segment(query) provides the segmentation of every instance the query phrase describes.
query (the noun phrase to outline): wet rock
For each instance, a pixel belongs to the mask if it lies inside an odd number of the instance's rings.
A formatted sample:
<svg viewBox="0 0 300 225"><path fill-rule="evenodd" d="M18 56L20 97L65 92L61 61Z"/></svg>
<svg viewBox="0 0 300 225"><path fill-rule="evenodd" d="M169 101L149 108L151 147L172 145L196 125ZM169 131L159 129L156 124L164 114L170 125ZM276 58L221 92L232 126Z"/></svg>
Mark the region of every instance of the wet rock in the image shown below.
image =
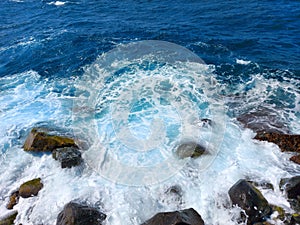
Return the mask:
<svg viewBox="0 0 300 225"><path fill-rule="evenodd" d="M68 137L57 136L55 135L50 135L42 130L40 130L37 128L33 128L27 137L27 138L23 146L23 147L25 151L42 152L50 152L57 148L67 147L76 146L74 140Z"/></svg>
<svg viewBox="0 0 300 225"><path fill-rule="evenodd" d="M274 190L274 188L273 184L269 183L270 182L262 181L258 182L256 181L252 181L247 179L247 183L248 182L255 186L256 187L258 187L262 189L267 189Z"/></svg>
<svg viewBox="0 0 300 225"><path fill-rule="evenodd" d="M202 127L207 128L208 128L212 126L213 124L212 120L207 118L203 118L203 120L202 118L199 125Z"/></svg>
<svg viewBox="0 0 300 225"><path fill-rule="evenodd" d="M237 117L237 120L245 126L245 127L250 129L256 132L269 132L284 133L288 133L289 129L286 124L280 116L275 110L266 108L267 107L261 107L255 111L249 112L242 114Z"/></svg>
<svg viewBox="0 0 300 225"><path fill-rule="evenodd" d="M229 192L228 192L233 205L237 205L238 206L244 210L248 217L248 224L252 224L256 222L261 222L265 221L265 218L269 216L271 213L271 208L268 203L268 202L257 188L256 188L250 183L243 179L241 179L235 184L230 188Z"/></svg>
<svg viewBox="0 0 300 225"><path fill-rule="evenodd" d="M14 191L10 196L9 201L6 207L8 209L13 209L14 206L18 203L19 199L19 191Z"/></svg>
<svg viewBox="0 0 300 225"><path fill-rule="evenodd" d="M38 178L26 182L21 185L19 189L19 195L23 198L28 198L34 196L36 196L41 189L43 188L43 183L42 185L41 180L42 179Z"/></svg>
<svg viewBox="0 0 300 225"><path fill-rule="evenodd" d="M273 220L281 220L281 222L285 220L286 218L285 211L282 207L275 205L270 205L271 209L272 207L272 212L276 212L277 214L276 218L273 218Z"/></svg>
<svg viewBox="0 0 300 225"><path fill-rule="evenodd" d="M15 218L16 218L18 213L17 211L13 211L13 212L7 215L2 218L0 218L0 225L13 225L14 223Z"/></svg>
<svg viewBox="0 0 300 225"><path fill-rule="evenodd" d="M296 213L294 213L291 218L290 225L293 225L300 224L300 214Z"/></svg>
<svg viewBox="0 0 300 225"><path fill-rule="evenodd" d="M300 135L281 134L277 133L260 132L253 138L262 141L266 141L271 142L279 146L279 147L283 152L287 151L294 152L300 152Z"/></svg>
<svg viewBox="0 0 300 225"><path fill-rule="evenodd" d="M280 186L281 190L285 190L286 194L287 192L287 197L290 199L299 199L300 195L300 176L294 176L296 177L288 178L281 179L280 184Z"/></svg>
<svg viewBox="0 0 300 225"><path fill-rule="evenodd" d="M179 211L169 212L159 213L154 216L150 219L141 225L204 225L204 222L200 215L192 208L189 209L187 209Z"/></svg>
<svg viewBox="0 0 300 225"><path fill-rule="evenodd" d="M64 206L64 207L63 211L58 214L56 225L86 225L84 224L93 225L101 225L102 222L106 219L106 215L98 211L97 209L82 205L75 203L71 202Z"/></svg>
<svg viewBox="0 0 300 225"><path fill-rule="evenodd" d="M192 158L196 158L202 155L206 152L205 148L199 144L195 142L188 142L180 144L176 150L176 152L177 156L181 159L190 157Z"/></svg>
<svg viewBox="0 0 300 225"><path fill-rule="evenodd" d="M296 156L293 156L289 159L292 161L298 164L300 164L300 155L294 155Z"/></svg>
<svg viewBox="0 0 300 225"><path fill-rule="evenodd" d="M71 168L71 167L79 165L82 162L81 153L77 147L66 147L64 148L60 148L53 150L52 155L54 159L59 161L61 163L61 167L64 168Z"/></svg>

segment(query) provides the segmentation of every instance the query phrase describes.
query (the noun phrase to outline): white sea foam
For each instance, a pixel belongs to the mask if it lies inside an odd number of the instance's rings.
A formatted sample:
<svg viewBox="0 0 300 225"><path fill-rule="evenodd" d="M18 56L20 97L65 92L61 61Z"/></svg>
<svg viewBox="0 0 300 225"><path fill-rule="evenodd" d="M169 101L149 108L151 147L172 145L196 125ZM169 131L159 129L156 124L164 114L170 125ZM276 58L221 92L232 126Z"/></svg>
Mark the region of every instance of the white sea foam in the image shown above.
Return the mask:
<svg viewBox="0 0 300 225"><path fill-rule="evenodd" d="M61 6L62 6L66 4L66 2L58 1L54 1L46 4L50 5Z"/></svg>
<svg viewBox="0 0 300 225"><path fill-rule="evenodd" d="M247 65L251 63L251 61L249 61L241 59L236 59L236 63L239 64L243 65Z"/></svg>
<svg viewBox="0 0 300 225"><path fill-rule="evenodd" d="M163 66L149 72L134 66L135 70L124 72L111 81L111 89L107 86L100 88L96 82L102 79L100 71L94 65L87 67L84 77L93 78L93 74L99 76L97 80L93 79L75 82L79 94L75 98L70 92L74 79L44 80L35 70L0 78L0 146L1 150L0 161L0 206L0 217L8 212L5 208L10 193L18 188L23 182L41 176L44 187L36 197L21 200L14 208L19 211L15 224L55 224L57 216L65 204L74 199L96 207L108 215L105 224L120 225L136 225L140 224L158 212L176 210L193 207L199 212L207 224L234 225L241 211L237 208L231 208L227 191L239 178L248 178L257 182L268 182L274 185L274 191L260 188L269 202L283 207L289 212L289 204L285 199L284 193L279 190L279 182L282 177L288 177L299 173L299 166L289 161L290 153L284 153L274 144L253 140L255 133L240 126L235 119L227 116L213 119L217 126L222 121L226 128L216 156L205 170L198 170L204 166L201 158L188 161L171 177L153 185L137 186L121 185L108 179L88 164L73 169L61 169L58 162L52 159L51 155L34 156L21 150L25 137L25 133L39 122L47 122L63 128L79 128L71 120L71 113L77 110L85 118L97 122L82 124L85 134L93 134L89 139L98 138L105 143L113 137L111 122L107 117L105 106L117 99L117 94L129 85L140 87L153 88L152 83L148 82L143 86L140 79L136 84L133 79L129 81L123 77L139 78L146 73L156 76L161 73L169 77L171 81L187 80L181 88L188 93L195 88L190 85L189 78L185 76L187 70ZM262 74L253 75L253 84L248 91L245 99L240 98L239 111L248 110L249 104L254 108L261 103L257 99L266 100L274 96L283 98L284 106L288 106L286 96L291 96L288 100L294 103L287 109L282 109L293 132L299 131L299 92L296 81L288 80L281 82L274 79L266 79ZM150 135L151 116L155 109L150 107L136 112L136 121L132 116L131 131L143 139ZM121 152L115 149L116 143L105 147L120 160L130 159L130 163L136 163L139 159L143 163L161 159L159 155L153 155L149 158L136 157L133 151ZM214 76L210 66L192 65L188 67L191 74L193 68L201 74L204 92L211 93L204 88L209 86L205 78ZM162 121L173 123L175 127L182 123L174 123L180 118L178 112L171 107L159 110ZM86 100L93 90L97 90L92 101L73 107L72 100L79 104L82 99ZM180 197L167 192L170 187L175 185L181 188ZM201 128L201 134L204 140L209 137L212 128ZM246 84L239 86L241 92L245 92ZM89 151L84 151L83 158L88 159ZM210 111L204 112L203 116L211 116ZM115 61L116 66L123 65ZM65 90L58 90L63 86ZM147 92L140 92L142 96Z"/></svg>

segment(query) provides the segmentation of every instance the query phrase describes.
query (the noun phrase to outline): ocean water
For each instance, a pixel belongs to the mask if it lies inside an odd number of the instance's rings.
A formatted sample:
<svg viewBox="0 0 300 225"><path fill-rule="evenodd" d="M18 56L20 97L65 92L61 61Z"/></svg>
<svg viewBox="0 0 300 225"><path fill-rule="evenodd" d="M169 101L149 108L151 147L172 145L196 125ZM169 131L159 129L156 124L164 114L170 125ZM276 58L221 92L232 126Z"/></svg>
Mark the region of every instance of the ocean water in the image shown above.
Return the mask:
<svg viewBox="0 0 300 225"><path fill-rule="evenodd" d="M284 153L274 144L252 140L256 133L242 126L237 119L242 114L261 112L284 132L300 134L300 2L295 0L285 1L214 1L159 1L155 0L141 1L91 1L2 0L0 6L0 216L10 212L5 207L11 192L24 182L40 176L45 186L36 197L23 199L13 208L19 211L15 224L55 224L57 216L65 204L72 200L96 207L107 215L104 225L140 224L158 212L178 210L192 207L197 210L207 224L222 225L236 224L240 209L231 207L227 191L239 178L246 178L258 182L267 182L273 184L274 190L259 188L269 202L278 205L291 212L289 204L278 186L281 178L299 175L300 166L289 161L293 153ZM82 149L84 162L82 166L69 169L61 169L59 163L48 154L34 155L23 152L22 146L29 131L33 126L45 126L74 137ZM179 160L174 153L177 145L186 141L197 141L206 147L209 153L198 159ZM178 189L179 195L169 190L174 186ZM205 124L202 119L212 120L212 125Z"/></svg>

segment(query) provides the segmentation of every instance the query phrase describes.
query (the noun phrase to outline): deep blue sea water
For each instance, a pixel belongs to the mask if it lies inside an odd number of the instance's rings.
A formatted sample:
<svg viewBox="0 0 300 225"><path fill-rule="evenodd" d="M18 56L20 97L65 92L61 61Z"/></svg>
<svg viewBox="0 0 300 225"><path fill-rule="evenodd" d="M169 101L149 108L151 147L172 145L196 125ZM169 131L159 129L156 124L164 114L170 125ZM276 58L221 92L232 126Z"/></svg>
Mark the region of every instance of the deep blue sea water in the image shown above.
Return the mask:
<svg viewBox="0 0 300 225"><path fill-rule="evenodd" d="M11 191L24 181L40 176L46 186L36 200L20 201L18 222L25 224L55 224L56 216L66 202L76 199L98 207L108 215L107 224L140 224L156 212L194 207L208 224L236 224L237 210L224 207L227 203L227 190L237 179L247 177L269 182L276 186L281 178L299 174L300 167L288 161L290 154L280 152L276 146L267 143L261 144L252 141L253 132L242 127L235 118L241 114L260 110L270 115L269 119L278 124L284 123L283 130L292 133L300 133L300 0L252 0L204 1L134 0L115 1L101 0L54 1L50 0L1 0L0 5L0 170L0 216L6 213L5 204ZM202 161L191 162L188 169L184 169L170 180L158 179L159 184L154 187L145 182L145 187L133 188L127 183L130 178L135 186L140 179L125 171L125 178L120 178L122 173L111 182L113 164L96 171L75 169L61 171L49 155L37 157L23 152L21 148L26 135L33 126L46 124L61 129L71 130L88 144L81 144L97 150L98 145L89 140L96 137L120 161L137 166L153 164L170 153L150 151L149 156L141 151L137 154L131 149L121 148L118 140L124 141L128 136L123 137L113 134L122 131L122 110L126 111L126 86L142 92L127 95L137 99L132 108L130 130L142 139L150 135L151 128L157 132L166 128L166 146L172 146L174 137L178 137L183 116L207 117L212 116L210 107L216 107L215 121L221 133L213 136L221 146L216 157L205 174L200 171ZM106 73L103 62L113 54L112 50L131 43L148 40L165 41L187 48L206 63L206 67L176 64L173 68L155 61L144 61L138 66L138 60L129 65L123 57L112 63L113 73ZM161 94L158 102L152 101L148 88L157 92L157 87L174 91L184 104L180 108L169 103L174 100L168 95ZM282 192L277 188L273 191L263 191L268 200L289 210L289 206ZM165 193L169 186L178 184L182 186L182 195L180 199ZM151 127L152 116L158 114L166 126L161 128L159 122ZM222 96L223 115L219 117L218 97L214 98L216 92ZM87 162L91 157L95 162L95 151L83 155ZM115 111L115 121L109 122L109 110ZM198 81L196 86L193 77L200 74L204 75ZM126 56L136 55L141 54L130 49ZM116 109L108 108L119 101L120 105ZM193 114L194 107L201 111L198 116ZM202 93L209 93L207 99L201 99ZM90 123L91 116L96 119L96 123ZM210 133L203 130L204 139ZM211 76L215 81L207 81ZM118 186L119 181L126 186ZM155 79L163 82L158 84Z"/></svg>

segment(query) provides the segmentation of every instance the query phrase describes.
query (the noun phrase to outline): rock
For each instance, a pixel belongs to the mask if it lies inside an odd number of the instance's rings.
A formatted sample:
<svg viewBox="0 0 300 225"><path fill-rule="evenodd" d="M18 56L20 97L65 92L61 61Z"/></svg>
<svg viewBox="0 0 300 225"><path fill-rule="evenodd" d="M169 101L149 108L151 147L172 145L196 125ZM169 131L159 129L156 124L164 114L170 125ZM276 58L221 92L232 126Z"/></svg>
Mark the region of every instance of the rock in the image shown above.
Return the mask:
<svg viewBox="0 0 300 225"><path fill-rule="evenodd" d="M235 184L230 188L229 192L228 192L233 205L237 205L238 206L244 210L248 217L248 224L252 224L256 222L263 222L267 216L271 215L271 208L268 203L268 202L264 197L259 190L255 188L252 184L243 179L241 179Z"/></svg>
<svg viewBox="0 0 300 225"><path fill-rule="evenodd" d="M63 211L58 214L56 225L86 225L84 224L93 225L101 225L102 222L106 219L106 215L98 211L97 209L82 205L75 203L71 202L64 206L64 207Z"/></svg>
<svg viewBox="0 0 300 225"><path fill-rule="evenodd" d="M141 225L204 225L204 222L200 215L192 208L189 209L181 210L182 211L167 212L159 213L154 216L150 219Z"/></svg>
<svg viewBox="0 0 300 225"><path fill-rule="evenodd" d="M13 209L14 206L18 203L19 199L19 191L15 191L10 195L9 202L6 207L8 209Z"/></svg>
<svg viewBox="0 0 300 225"><path fill-rule="evenodd" d="M17 216L18 212L17 211L13 211L13 212L7 215L2 218L0 218L0 225L14 225L14 221Z"/></svg>
<svg viewBox="0 0 300 225"><path fill-rule="evenodd" d="M270 205L271 209L272 207L272 212L277 212L277 214L276 218L273 218L273 220L277 219L278 221L278 219L282 221L284 221L286 218L285 211L282 207L275 205Z"/></svg>
<svg viewBox="0 0 300 225"><path fill-rule="evenodd" d="M269 132L284 133L288 133L289 129L286 124L278 113L277 111L265 107L261 107L255 111L249 112L242 114L237 117L237 120L245 126L245 127L250 129L256 132Z"/></svg>
<svg viewBox="0 0 300 225"><path fill-rule="evenodd" d="M293 225L300 224L300 214L296 213L295 212L292 216L291 220L290 225Z"/></svg>
<svg viewBox="0 0 300 225"><path fill-rule="evenodd" d="M192 158L196 158L200 156L206 152L205 148L199 144L195 142L187 142L179 145L176 151L177 156L181 159L190 157Z"/></svg>
<svg viewBox="0 0 300 225"><path fill-rule="evenodd" d="M294 152L300 152L300 135L296 135L284 134L274 133L260 132L253 138L262 141L266 141L274 143L279 146L279 147L283 152L287 151Z"/></svg>
<svg viewBox="0 0 300 225"><path fill-rule="evenodd" d="M57 136L55 135L50 135L43 131L38 129L39 128L33 128L29 134L23 146L23 147L25 151L42 152L50 152L57 148L67 147L76 146L74 140L68 137Z"/></svg>
<svg viewBox="0 0 300 225"><path fill-rule="evenodd" d="M293 156L289 159L292 161L298 164L300 164L300 155L294 155L296 156Z"/></svg>
<svg viewBox="0 0 300 225"><path fill-rule="evenodd" d="M61 167L64 168L71 168L71 167L79 165L82 162L81 153L77 147L66 147L64 148L60 148L53 150L52 155L54 159L59 161L61 163Z"/></svg>
<svg viewBox="0 0 300 225"><path fill-rule="evenodd" d="M43 183L42 185L41 180L42 179L38 178L26 182L21 185L19 189L19 195L24 198L28 198L34 196L36 196L41 189L43 188Z"/></svg>
<svg viewBox="0 0 300 225"><path fill-rule="evenodd" d="M213 124L212 120L207 118L202 118L204 119L201 119L199 126L200 124L200 127L208 128L212 126Z"/></svg>
<svg viewBox="0 0 300 225"><path fill-rule="evenodd" d="M286 194L287 192L287 197L290 199L295 199L297 200L300 196L300 176L294 176L296 177L288 178L281 179L280 184L280 186L281 190L285 190Z"/></svg>

